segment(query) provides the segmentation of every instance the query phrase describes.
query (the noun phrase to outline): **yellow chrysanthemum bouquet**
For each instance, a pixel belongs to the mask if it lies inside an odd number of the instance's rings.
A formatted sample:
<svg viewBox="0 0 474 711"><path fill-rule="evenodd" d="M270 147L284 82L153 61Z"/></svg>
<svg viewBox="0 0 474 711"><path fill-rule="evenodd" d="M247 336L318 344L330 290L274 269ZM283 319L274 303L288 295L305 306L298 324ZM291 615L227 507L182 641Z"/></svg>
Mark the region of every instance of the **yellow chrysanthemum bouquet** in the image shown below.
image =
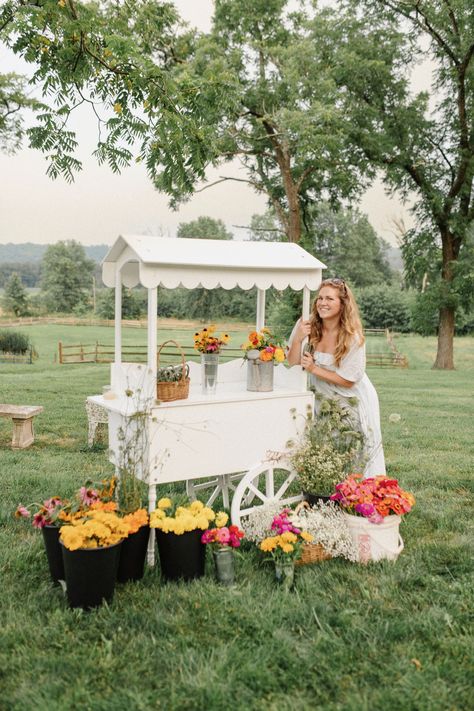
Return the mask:
<svg viewBox="0 0 474 711"><path fill-rule="evenodd" d="M209 528L210 523L215 520L216 516L213 510L197 500L187 504L180 505L179 502L174 502L169 498L163 498L158 501L157 508L150 515L150 526L166 533L173 533L177 535L196 530L205 530Z"/></svg>
<svg viewBox="0 0 474 711"><path fill-rule="evenodd" d="M102 509L92 509L80 518L72 519L69 524L62 526L60 530L60 541L70 550L86 549L104 547L114 545L128 536L131 531L131 527L129 523L112 511L105 511Z"/></svg>

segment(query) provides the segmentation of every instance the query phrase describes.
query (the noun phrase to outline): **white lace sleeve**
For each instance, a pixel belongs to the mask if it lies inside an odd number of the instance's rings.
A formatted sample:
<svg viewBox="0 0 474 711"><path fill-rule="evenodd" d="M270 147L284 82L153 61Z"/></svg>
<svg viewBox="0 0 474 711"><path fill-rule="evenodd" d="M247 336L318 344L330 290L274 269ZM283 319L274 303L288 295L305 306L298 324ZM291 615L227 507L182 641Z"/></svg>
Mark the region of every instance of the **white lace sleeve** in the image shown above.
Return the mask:
<svg viewBox="0 0 474 711"><path fill-rule="evenodd" d="M365 354L365 344L361 345L356 341L355 341L346 355L341 361L340 365L335 372L346 380L354 383L360 381L365 372L366 359Z"/></svg>

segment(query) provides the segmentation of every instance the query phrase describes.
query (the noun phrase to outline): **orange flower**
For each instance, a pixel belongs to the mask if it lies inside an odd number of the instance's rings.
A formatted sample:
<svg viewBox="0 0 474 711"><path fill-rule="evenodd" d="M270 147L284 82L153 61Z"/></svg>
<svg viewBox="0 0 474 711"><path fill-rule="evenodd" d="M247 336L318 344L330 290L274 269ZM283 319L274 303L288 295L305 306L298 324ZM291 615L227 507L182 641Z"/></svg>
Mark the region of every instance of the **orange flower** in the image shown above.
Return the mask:
<svg viewBox="0 0 474 711"><path fill-rule="evenodd" d="M260 351L260 357L259 355L260 360L267 362L273 360L273 352L267 351L268 350L264 350Z"/></svg>

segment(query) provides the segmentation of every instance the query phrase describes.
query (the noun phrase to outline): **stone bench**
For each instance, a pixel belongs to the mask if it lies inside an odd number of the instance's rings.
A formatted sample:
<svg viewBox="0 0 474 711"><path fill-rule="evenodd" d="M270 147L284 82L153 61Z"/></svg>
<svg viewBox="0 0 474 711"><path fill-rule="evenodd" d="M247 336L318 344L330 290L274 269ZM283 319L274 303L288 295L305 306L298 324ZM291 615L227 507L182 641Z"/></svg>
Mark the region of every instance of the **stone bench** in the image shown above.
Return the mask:
<svg viewBox="0 0 474 711"><path fill-rule="evenodd" d="M13 422L13 433L11 445L13 449L21 449L29 447L33 443L34 439L33 418L44 410L43 406L26 406L7 404L0 404L0 417L10 417Z"/></svg>

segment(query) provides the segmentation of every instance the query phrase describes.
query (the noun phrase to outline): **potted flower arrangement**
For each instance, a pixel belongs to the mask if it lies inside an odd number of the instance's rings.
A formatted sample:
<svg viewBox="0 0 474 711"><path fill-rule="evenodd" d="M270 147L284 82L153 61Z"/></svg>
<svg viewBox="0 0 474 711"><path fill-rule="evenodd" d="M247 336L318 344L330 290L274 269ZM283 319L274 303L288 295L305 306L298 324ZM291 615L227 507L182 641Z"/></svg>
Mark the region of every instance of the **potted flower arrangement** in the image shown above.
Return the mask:
<svg viewBox="0 0 474 711"><path fill-rule="evenodd" d="M304 544L313 540L313 536L308 532L297 527L293 524L290 518L291 509L284 509L272 519L270 535L267 535L260 543L259 548L264 552L270 553L274 561L275 567L275 575L278 582L282 584L283 588L287 591L293 586L295 562L301 554L302 550Z"/></svg>
<svg viewBox="0 0 474 711"><path fill-rule="evenodd" d="M415 503L414 495L400 488L398 480L382 475L363 479L361 474L352 474L343 481L337 484L331 498L343 509L358 552L358 561L363 562L385 558L395 560L403 549L403 542L398 531L402 516L410 511Z"/></svg>
<svg viewBox="0 0 474 711"><path fill-rule="evenodd" d="M219 337L215 335L216 328L215 325L210 325L195 333L193 337L194 343L194 349L201 353L201 374L202 390L204 394L212 394L216 392L219 355L221 350L229 341L229 335L226 333L221 333Z"/></svg>
<svg viewBox="0 0 474 711"><path fill-rule="evenodd" d="M244 537L244 532L235 525L227 526L228 518L226 512L218 512L215 517L215 528L207 529L202 535L201 542L210 546L212 550L215 566L217 580L225 585L232 585L234 581L234 549L240 547L241 541Z"/></svg>
<svg viewBox="0 0 474 711"><path fill-rule="evenodd" d="M54 496L44 500L42 504L34 503L27 506L20 504L15 512L15 518L29 518L32 514L32 525L42 532L51 578L55 584L65 579L62 551L59 541L60 528L64 523L69 522L74 518L79 518L94 504L100 501L107 502L114 496L116 479L112 478L103 480L94 486L90 480L80 488L71 499Z"/></svg>
<svg viewBox="0 0 474 711"><path fill-rule="evenodd" d="M26 506L19 504L15 512L15 517L20 518L28 518L32 515L30 509L36 509L32 517L32 524L36 529L41 530L49 567L50 575L54 584L59 584L59 580L65 580L63 560L61 549L59 543L59 528L61 521L59 516L70 507L70 502L57 496L44 500L42 504L33 504Z"/></svg>
<svg viewBox="0 0 474 711"><path fill-rule="evenodd" d="M205 545L201 542L202 533L216 517L213 510L197 500L190 503L180 503L179 499L173 501L167 497L159 499L156 509L150 513L150 526L155 529L162 574L165 580L189 580L204 576L205 560Z"/></svg>
<svg viewBox="0 0 474 711"><path fill-rule="evenodd" d="M305 499L312 505L321 500L327 502L335 486L349 471L362 467L364 435L355 426L349 402L347 407L335 398L324 398L320 396L319 401L318 415L316 419L308 419L302 435L298 442L289 442L289 453L290 459L298 475Z"/></svg>
<svg viewBox="0 0 474 711"><path fill-rule="evenodd" d="M79 607L87 610L97 606L104 600L111 602L113 598L120 556L121 541L129 535L130 525L113 511L107 510L107 503L94 502L93 507L79 517L74 516L70 522L60 528L60 543L62 544L67 596L70 607Z"/></svg>
<svg viewBox="0 0 474 711"><path fill-rule="evenodd" d="M244 357L248 360L247 373L247 390L261 392L273 390L273 366L285 360L284 340L279 336L274 335L268 328L264 328L260 331L253 331L249 334L248 339L241 347L245 352Z"/></svg>

